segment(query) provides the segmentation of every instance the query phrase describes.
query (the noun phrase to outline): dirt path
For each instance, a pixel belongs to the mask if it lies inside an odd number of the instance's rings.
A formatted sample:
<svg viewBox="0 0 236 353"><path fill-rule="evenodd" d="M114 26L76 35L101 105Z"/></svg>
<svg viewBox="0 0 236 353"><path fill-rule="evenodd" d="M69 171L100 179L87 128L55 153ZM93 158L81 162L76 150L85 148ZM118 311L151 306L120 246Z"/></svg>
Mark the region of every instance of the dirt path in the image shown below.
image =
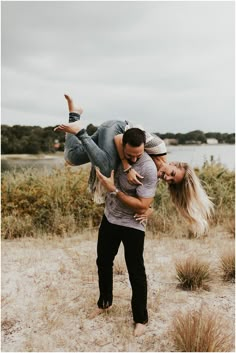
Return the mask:
<svg viewBox="0 0 236 353"><path fill-rule="evenodd" d="M91 321L88 317L91 309L95 308L98 294L96 260L96 235L77 236L65 239L25 239L9 241L2 240L2 351L87 351L91 352L102 351L133 351L175 351L170 331L174 313L178 310L196 309L202 306L213 312L218 312L222 317L222 328L225 319L230 326L230 330L234 333L234 284L222 282L218 268L220 255L223 249L234 246L234 239L221 233L202 239L151 239L150 235L146 236L145 260L148 283L148 299L149 321L148 330L144 336L137 338L133 337L133 325L130 306L130 287L121 248L115 262L114 271L114 304L110 314L102 315ZM212 279L210 283L210 291L187 292L176 288L177 282L175 275L175 261L188 255L195 255L209 261L211 265Z"/></svg>

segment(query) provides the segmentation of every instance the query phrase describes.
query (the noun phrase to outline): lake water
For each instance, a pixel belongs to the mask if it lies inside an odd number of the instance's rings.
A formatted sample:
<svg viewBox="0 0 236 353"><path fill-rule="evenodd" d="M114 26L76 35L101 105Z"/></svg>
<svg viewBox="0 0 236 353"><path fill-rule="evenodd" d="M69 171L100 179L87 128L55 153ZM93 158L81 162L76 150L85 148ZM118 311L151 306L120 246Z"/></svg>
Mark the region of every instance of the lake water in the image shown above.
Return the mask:
<svg viewBox="0 0 236 353"><path fill-rule="evenodd" d="M192 167L202 167L205 162L208 161L210 162L212 159L216 162L220 163L230 170L235 170L235 145L228 145L224 144L218 145L207 145L203 144L198 146L194 145L180 146L182 145L174 146L168 146L168 161L181 161L189 163Z"/></svg>
<svg viewBox="0 0 236 353"><path fill-rule="evenodd" d="M228 145L225 144L221 145L190 145L186 146L182 145L174 146L168 146L168 161L181 161L189 163L192 167L203 167L204 162L213 160L222 164L227 168L231 170L235 170L235 145ZM46 168L47 169L51 169L56 167L61 168L64 166L64 159L62 154L55 154L55 155L48 157L44 159L38 159L36 155L34 160L30 158L18 159L6 159L3 155L1 161L2 169L2 173L6 170L18 169L30 167L34 167L38 169Z"/></svg>

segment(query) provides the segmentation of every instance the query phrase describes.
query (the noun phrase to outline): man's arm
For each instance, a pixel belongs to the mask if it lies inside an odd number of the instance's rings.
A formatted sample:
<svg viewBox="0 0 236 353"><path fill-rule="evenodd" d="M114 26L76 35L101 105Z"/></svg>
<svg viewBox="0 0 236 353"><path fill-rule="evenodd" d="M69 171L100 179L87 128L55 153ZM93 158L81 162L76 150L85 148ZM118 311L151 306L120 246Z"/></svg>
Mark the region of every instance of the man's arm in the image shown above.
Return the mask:
<svg viewBox="0 0 236 353"><path fill-rule="evenodd" d="M135 197L129 196L122 192L123 191L118 190L116 197L127 206L133 209L134 211L134 212L142 214L143 213L148 210L153 200L153 196L152 198L145 198Z"/></svg>
<svg viewBox="0 0 236 353"><path fill-rule="evenodd" d="M96 167L96 173L98 178L103 185L107 190L109 192L115 192L117 198L127 206L131 208L137 213L143 213L148 209L151 204L153 200L153 197L149 198L135 197L127 195L121 191L116 189L116 187L114 183L114 171L112 171L111 175L109 178L105 177Z"/></svg>

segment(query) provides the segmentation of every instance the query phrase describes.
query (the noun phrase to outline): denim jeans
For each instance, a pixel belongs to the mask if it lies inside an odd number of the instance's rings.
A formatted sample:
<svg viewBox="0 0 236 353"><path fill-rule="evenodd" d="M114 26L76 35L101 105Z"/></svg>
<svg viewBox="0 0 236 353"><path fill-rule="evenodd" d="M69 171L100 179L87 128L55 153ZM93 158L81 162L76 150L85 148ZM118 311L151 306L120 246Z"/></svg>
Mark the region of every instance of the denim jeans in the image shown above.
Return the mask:
<svg viewBox="0 0 236 353"><path fill-rule="evenodd" d="M116 169L119 162L119 158L114 141L114 137L115 135L124 133L127 123L124 121L111 120L106 122L99 126L96 132L90 137L85 130L79 137L71 134L66 134L65 147L65 153L64 153L66 161L73 165L81 165L86 163L91 162L93 166L96 166L100 168L101 173L108 177L110 176L112 169Z"/></svg>
<svg viewBox="0 0 236 353"><path fill-rule="evenodd" d="M119 248L121 242L124 244L125 258L132 290L132 296L131 303L134 322L144 324L148 322L147 303L147 283L143 257L145 232L139 230L127 227L111 224L104 215L100 226L97 247L97 260L100 296L97 304L99 308L106 308L112 305L113 295L113 262Z"/></svg>

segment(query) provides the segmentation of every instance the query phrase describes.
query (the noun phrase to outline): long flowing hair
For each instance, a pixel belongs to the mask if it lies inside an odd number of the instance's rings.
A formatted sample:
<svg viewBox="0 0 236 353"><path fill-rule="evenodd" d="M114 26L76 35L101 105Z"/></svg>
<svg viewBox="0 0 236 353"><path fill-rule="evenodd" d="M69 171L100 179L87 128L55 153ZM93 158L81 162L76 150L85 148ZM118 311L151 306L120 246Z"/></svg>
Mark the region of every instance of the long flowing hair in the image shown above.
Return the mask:
<svg viewBox="0 0 236 353"><path fill-rule="evenodd" d="M208 224L209 220L213 213L214 207L213 203L209 198L204 189L199 179L192 168L186 163L178 162L172 163L177 167L185 170L185 174L183 179L180 183L174 184L169 184L169 189L172 200L176 207L182 215L191 225L193 229L197 234L201 234L205 233L208 228Z"/></svg>

